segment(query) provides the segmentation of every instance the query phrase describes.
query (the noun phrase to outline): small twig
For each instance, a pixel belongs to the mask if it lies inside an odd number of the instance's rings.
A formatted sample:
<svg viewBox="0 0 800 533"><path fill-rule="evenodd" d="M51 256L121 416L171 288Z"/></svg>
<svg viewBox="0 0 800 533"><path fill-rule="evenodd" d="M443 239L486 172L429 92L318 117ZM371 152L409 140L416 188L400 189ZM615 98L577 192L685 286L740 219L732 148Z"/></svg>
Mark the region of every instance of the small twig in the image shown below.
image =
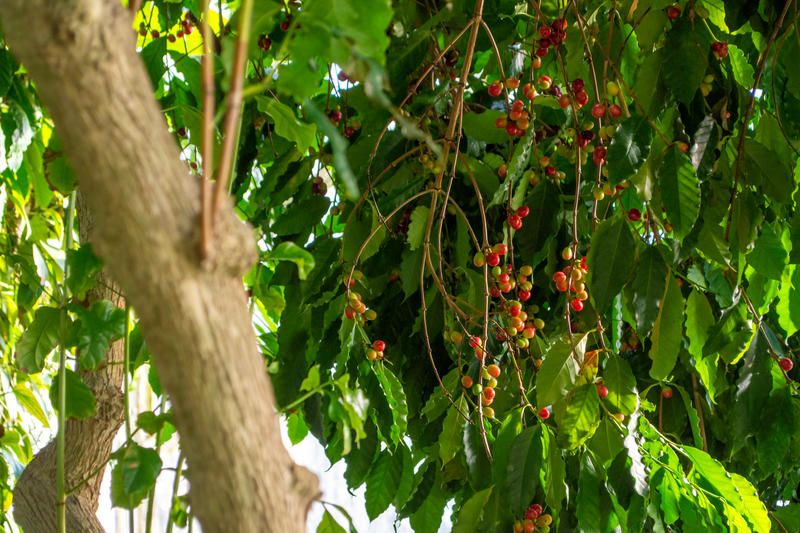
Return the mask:
<svg viewBox="0 0 800 533"><path fill-rule="evenodd" d="M213 192L211 210L211 227L212 231L223 200L225 196L232 171L234 150L241 122L242 92L244 81L252 13L254 0L243 0L239 13L239 24L237 41L231 78L231 87L228 99L228 104L223 131L223 140L218 168Z"/></svg>
<svg viewBox="0 0 800 533"><path fill-rule="evenodd" d="M795 0L788 0L777 20L764 49L763 53L759 59L750 100L741 124L740 129L737 150L737 155L735 160L733 169L734 181L731 191L729 207L726 219L725 233L724 238L726 242L729 241L734 205L736 199L738 186L741 174L740 169L743 156L747 130L749 122L755 107L755 92L760 84L765 68L770 50L783 24L789 9Z"/></svg>
<svg viewBox="0 0 800 533"><path fill-rule="evenodd" d="M212 233L211 191L211 178L213 174L213 155L215 100L215 87L213 67L213 57L211 47L213 34L209 22L209 0L203 0L201 25L203 40L202 75L203 102L202 131L202 160L203 170L201 180L201 258L208 259L210 252Z"/></svg>

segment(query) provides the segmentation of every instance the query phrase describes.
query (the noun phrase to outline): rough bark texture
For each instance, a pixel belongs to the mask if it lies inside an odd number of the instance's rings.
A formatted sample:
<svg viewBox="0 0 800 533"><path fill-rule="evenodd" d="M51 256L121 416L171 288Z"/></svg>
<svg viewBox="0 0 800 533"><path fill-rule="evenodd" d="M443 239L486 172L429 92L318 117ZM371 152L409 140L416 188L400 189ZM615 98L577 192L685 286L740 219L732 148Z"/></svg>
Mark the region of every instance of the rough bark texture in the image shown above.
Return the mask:
<svg viewBox="0 0 800 533"><path fill-rule="evenodd" d="M191 504L206 533L237 531L259 533L304 531L307 509L317 492L317 480L310 472L294 464L282 444L274 399L251 325L241 278L256 256L252 232L236 219L229 202L216 221L212 263L202 267L199 256L199 183L189 175L157 105L144 68L134 50L134 36L129 17L118 2L105 0L2 0L0 14L8 43L35 80L40 96L50 112L96 223L93 244L136 310L162 382L172 401L176 422L190 466Z"/></svg>
<svg viewBox="0 0 800 533"><path fill-rule="evenodd" d="M96 517L99 500L99 490L106 464L110 456L113 440L124 419L124 403L122 395L124 348L123 341L116 341L107 353L107 362L95 371L79 371L84 381L92 390L97 400L97 414L88 420L68 420L65 435L66 442L65 465L67 487L81 486L67 501L67 531L99 533L104 531ZM17 483L14 493L14 517L26 532L56 533L57 529L56 514L55 469L55 440L40 451L28 465ZM100 274L96 288L88 293L87 304L102 299L110 300L122 308L125 304L118 287L105 275ZM88 242L92 229L92 219L83 202L79 200L78 223L81 242Z"/></svg>

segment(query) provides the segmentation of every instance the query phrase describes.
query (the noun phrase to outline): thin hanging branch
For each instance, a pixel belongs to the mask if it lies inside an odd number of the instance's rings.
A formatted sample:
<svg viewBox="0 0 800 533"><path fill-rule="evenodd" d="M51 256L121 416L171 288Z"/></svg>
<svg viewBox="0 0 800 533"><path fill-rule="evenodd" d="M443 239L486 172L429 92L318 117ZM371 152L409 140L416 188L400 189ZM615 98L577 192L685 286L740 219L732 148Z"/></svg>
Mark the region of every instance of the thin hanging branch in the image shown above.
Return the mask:
<svg viewBox="0 0 800 533"><path fill-rule="evenodd" d="M241 124L242 90L244 82L246 61L254 0L244 0L239 10L239 22L238 35L231 78L231 85L223 130L223 139L219 163L212 198L210 223L212 232L216 218L227 190L232 170L235 146Z"/></svg>
<svg viewBox="0 0 800 533"><path fill-rule="evenodd" d="M67 326L67 312L66 307L69 300L67 281L69 273L69 264L65 259L64 266L64 280L61 295L61 321L60 328L61 346L59 352L58 387L58 428L56 446L56 486L57 526L59 533L66 533L66 500L67 494L65 476L66 408L66 367L67 351L65 339ZM64 231L63 247L65 254L73 247L73 228L77 191L73 190L69 198L64 218L63 233Z"/></svg>
<svg viewBox="0 0 800 533"><path fill-rule="evenodd" d="M201 257L204 259L208 258L210 251L212 228L211 197L211 178L213 174L214 130L215 100L215 88L213 62L212 41L213 34L209 22L209 0L203 0L201 25L203 42L202 73L203 106L202 125L202 163L203 167L201 181Z"/></svg>

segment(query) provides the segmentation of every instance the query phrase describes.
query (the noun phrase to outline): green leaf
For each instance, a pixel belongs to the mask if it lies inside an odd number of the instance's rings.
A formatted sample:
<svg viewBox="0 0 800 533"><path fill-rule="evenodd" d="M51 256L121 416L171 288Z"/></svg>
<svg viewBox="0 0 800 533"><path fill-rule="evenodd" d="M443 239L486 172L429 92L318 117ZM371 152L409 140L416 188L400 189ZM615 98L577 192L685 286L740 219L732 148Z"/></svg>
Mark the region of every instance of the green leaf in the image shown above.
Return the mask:
<svg viewBox="0 0 800 533"><path fill-rule="evenodd" d="M655 247L647 247L640 256L638 267L636 271L636 276L630 286L632 308L636 322L637 333L641 337L646 337L650 332L657 318L665 288L665 282L668 271L667 266L658 251Z"/></svg>
<svg viewBox="0 0 800 533"><path fill-rule="evenodd" d="M702 81L707 69L708 48L700 42L700 34L693 29L688 20L680 20L667 35L667 41L663 50L662 74L666 86L678 102L690 104Z"/></svg>
<svg viewBox="0 0 800 533"><path fill-rule="evenodd" d="M133 509L137 507L154 487L162 466L162 462L157 452L152 449L142 447L135 443L131 443L113 455L118 460L112 470L111 487L111 494L112 504L116 507L121 507L125 509Z"/></svg>
<svg viewBox="0 0 800 533"><path fill-rule="evenodd" d="M695 289L691 291L686 303L686 334L688 341L688 352L698 361L703 355L703 347L707 341L710 327L716 322L710 305L705 295L701 292Z"/></svg>
<svg viewBox="0 0 800 533"><path fill-rule="evenodd" d="M380 456L367 477L365 498L367 514L372 521L384 512L392 502L403 472L402 457L398 455L393 455L385 450Z"/></svg>
<svg viewBox="0 0 800 533"><path fill-rule="evenodd" d="M67 253L67 259L68 271L67 284L70 294L74 295L81 299L85 298L87 291L95 287L97 275L102 271L103 263L93 252L91 244L87 243L82 245L77 249L70 249Z"/></svg>
<svg viewBox="0 0 800 533"><path fill-rule="evenodd" d="M603 464L608 464L623 450L623 439L616 425L607 418L604 418L597 430L595 434L589 442L588 447Z"/></svg>
<svg viewBox="0 0 800 533"><path fill-rule="evenodd" d="M492 494L493 486L475 493L463 504L452 529L453 533L470 533L478 530L483 510Z"/></svg>
<svg viewBox="0 0 800 533"><path fill-rule="evenodd" d="M709 330L709 337L703 348L703 355L717 354L728 364L734 364L739 361L750 344L756 332L756 324L749 319L746 307L742 303L724 311L718 322Z"/></svg>
<svg viewBox="0 0 800 533"><path fill-rule="evenodd" d="M467 403L462 394L448 410L442 426L442 430L439 437L439 455L443 464L447 463L453 459L463 447L462 439L463 429L466 421L462 413L467 413Z"/></svg>
<svg viewBox="0 0 800 533"><path fill-rule="evenodd" d="M512 411L506 417L503 421L497 433L492 449L493 453L492 472L492 478L495 484L498 485L504 482L511 452L512 446L517 436L521 433L523 429L521 417L516 412Z"/></svg>
<svg viewBox="0 0 800 533"><path fill-rule="evenodd" d="M164 63L164 59L167 49L167 38L165 36L154 40L147 44L142 50L140 54L146 68L147 72L154 87L158 87L160 81L166 71Z"/></svg>
<svg viewBox="0 0 800 533"><path fill-rule="evenodd" d="M39 307L35 311L33 320L23 333L16 345L16 365L22 372L31 374L41 372L46 358L58 344L59 340L62 316L66 311L51 307Z"/></svg>
<svg viewBox="0 0 800 533"><path fill-rule="evenodd" d="M306 197L294 202L287 207L286 211L277 218L270 228L272 232L279 236L299 234L311 231L315 225L319 224L330 207L330 199L314 195Z"/></svg>
<svg viewBox="0 0 800 533"><path fill-rule="evenodd" d="M692 462L694 467L690 477L701 480L708 489L722 497L750 523L751 531L766 532L770 531L770 521L765 506L761 501L755 488L743 477L737 474L727 472L719 462L703 451L692 447L682 446L682 451Z"/></svg>
<svg viewBox="0 0 800 533"><path fill-rule="evenodd" d="M274 98L262 96L256 97L258 110L270 116L273 120L275 124L275 132L282 137L295 143L299 152L305 153L311 145L315 143L316 127L315 125L303 122L298 119L293 109Z"/></svg>
<svg viewBox="0 0 800 533"><path fill-rule="evenodd" d="M27 385L19 382L13 389L14 398L37 420L46 428L50 427L47 415L36 397Z"/></svg>
<svg viewBox="0 0 800 533"><path fill-rule="evenodd" d="M544 247L546 242L555 233L558 215L561 206L561 202L557 187L548 180L536 186L528 197L525 204L530 208L530 213L525 222L524 231L519 232L517 236L519 243L519 251L523 263L527 262L535 266L534 258Z"/></svg>
<svg viewBox="0 0 800 533"><path fill-rule="evenodd" d="M635 242L625 220L621 217L612 217L599 225L593 237L587 260L589 270L588 279L589 293L596 309L600 312L605 311L613 299L621 290L634 270L635 264Z"/></svg>
<svg viewBox="0 0 800 533"><path fill-rule="evenodd" d="M756 140L748 138L745 142L742 170L742 177L754 185L760 185L764 192L779 203L786 203L790 201L792 192L796 186L790 162L785 160L775 152Z"/></svg>
<svg viewBox="0 0 800 533"><path fill-rule="evenodd" d="M315 261L313 255L293 242L287 241L279 244L273 249L268 252L265 257L269 260L280 261L289 261L295 263L298 269L298 275L301 280L305 280L308 275L315 267Z"/></svg>
<svg viewBox="0 0 800 533"><path fill-rule="evenodd" d="M764 225L761 234L756 242L755 247L747 257L749 264L758 272L764 276L771 279L780 280L788 260L788 250L784 245L779 234L769 225Z"/></svg>
<svg viewBox="0 0 800 533"><path fill-rule="evenodd" d="M665 380L669 376L677 361L682 339L682 320L684 304L680 289L674 277L668 272L664 294L659 312L654 325L651 337L652 344L649 355L653 363L650 372L652 378L658 380Z"/></svg>
<svg viewBox="0 0 800 533"><path fill-rule="evenodd" d="M421 247L423 243L430 211L429 207L422 205L415 208L411 214L408 228L407 241L411 250L415 250Z"/></svg>
<svg viewBox="0 0 800 533"><path fill-rule="evenodd" d="M85 419L92 417L96 412L96 399L91 389L86 385L78 374L69 369L65 369L66 375L66 418ZM60 380L56 376L50 389L50 399L53 406L54 410L58 411L58 395L60 388Z"/></svg>
<svg viewBox="0 0 800 533"><path fill-rule="evenodd" d="M391 428L391 439L397 445L405 435L407 428L408 408L406 399L406 395L401 382L389 368L384 365L374 365L373 369L383 391L392 413L393 424Z"/></svg>
<svg viewBox="0 0 800 533"><path fill-rule="evenodd" d="M109 300L96 301L89 309L79 308L76 312L79 318L78 331L78 359L82 367L90 369L95 369L103 362L113 341L122 338L125 332L125 311L117 307Z"/></svg>
<svg viewBox="0 0 800 533"><path fill-rule="evenodd" d="M504 128L497 128L495 124L496 118L505 118L507 113L499 111L488 110L481 113L469 112L465 112L463 116L463 126L464 132L467 136L480 141L491 144L502 144L507 142L509 138Z"/></svg>
<svg viewBox="0 0 800 533"><path fill-rule="evenodd" d="M319 524L317 528L317 533L346 533L347 530L340 526L330 513L326 510L323 515L322 519Z"/></svg>
<svg viewBox="0 0 800 533"><path fill-rule="evenodd" d="M511 515L519 515L528 507L536 493L539 477L539 471L542 466L543 452L540 427L536 425L525 429L515 439L510 452L506 475L506 484L505 488L506 502Z"/></svg>
<svg viewBox="0 0 800 533"><path fill-rule="evenodd" d="M573 352L573 348L569 338L562 338L555 342L544 355L544 359L536 378L536 395L537 405L542 407L550 405L565 395L575 382L580 368L578 360L582 360L587 340L587 334L579 339L573 339L577 356Z"/></svg>
<svg viewBox="0 0 800 533"><path fill-rule="evenodd" d="M596 386L590 383L578 387L564 398L555 403L554 408L555 419L559 428L558 435L558 443L567 450L572 450L585 443L595 432L600 422L600 402Z"/></svg>
<svg viewBox="0 0 800 533"><path fill-rule="evenodd" d="M146 411L138 414L136 421L136 426L140 428L147 433L151 435L155 435L161 431L166 423L170 420L171 416L167 413L157 414L152 411Z"/></svg>
<svg viewBox="0 0 800 533"><path fill-rule="evenodd" d="M608 149L607 158L607 164L609 179L613 186L633 176L645 161L649 153L653 134L651 127L645 118L634 115L624 120L617 128Z"/></svg>
<svg viewBox="0 0 800 533"><path fill-rule="evenodd" d="M629 415L635 411L638 403L636 387L636 379L628 363L620 357L612 354L607 358L603 372L603 381L609 392L606 400L619 412Z"/></svg>
<svg viewBox="0 0 800 533"><path fill-rule="evenodd" d="M800 269L793 264L789 269L785 270L781 280L776 311L778 322L781 327L785 332L787 337L794 335L800 328Z"/></svg>
<svg viewBox="0 0 800 533"><path fill-rule="evenodd" d="M594 464L590 453L585 453L581 456L577 500L577 507L576 514L580 531L588 533L601 533L605 530L602 527L601 502L601 479L600 474Z"/></svg>
<svg viewBox="0 0 800 533"><path fill-rule="evenodd" d="M732 451L735 452L748 445L749 437L757 432L760 422L763 418L763 412L768 401L772 387L771 367L773 363L766 349L767 345L765 339L760 335L756 335L743 358L743 362L736 385L732 410L733 420L733 432Z"/></svg>
<svg viewBox="0 0 800 533"><path fill-rule="evenodd" d="M415 533L436 533L439 529L446 504L449 499L448 495L442 488L438 482L433 485L428 495L416 511L410 518L410 523Z"/></svg>
<svg viewBox="0 0 800 533"><path fill-rule="evenodd" d="M729 59L734 78L738 84L749 91L753 87L754 81L754 68L749 63L743 51L737 46L733 44L728 44Z"/></svg>
<svg viewBox="0 0 800 533"><path fill-rule="evenodd" d="M657 171L658 180L661 188L662 202L675 236L681 240L690 233L699 215L701 198L699 181L694 168L688 158L675 146L669 149Z"/></svg>

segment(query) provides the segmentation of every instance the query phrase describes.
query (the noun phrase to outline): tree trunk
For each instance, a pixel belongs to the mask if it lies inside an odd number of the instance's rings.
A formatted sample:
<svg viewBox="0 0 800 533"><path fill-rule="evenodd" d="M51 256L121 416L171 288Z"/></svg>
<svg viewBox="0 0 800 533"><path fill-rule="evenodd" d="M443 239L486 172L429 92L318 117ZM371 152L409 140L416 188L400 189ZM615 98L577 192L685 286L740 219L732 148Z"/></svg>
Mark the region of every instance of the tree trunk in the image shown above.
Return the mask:
<svg viewBox="0 0 800 533"><path fill-rule="evenodd" d="M260 533L304 531L307 509L318 492L316 477L294 464L283 446L273 396L252 327L241 278L256 257L252 232L235 217L229 202L216 219L212 261L202 266L199 254L199 182L190 176L153 96L147 74L134 49L134 37L129 17L118 2L105 0L5 0L0 3L0 15L8 43L30 73L52 117L96 223L93 245L135 308L160 377L174 407L175 420L189 464L191 506L207 533L235 531Z"/></svg>
<svg viewBox="0 0 800 533"><path fill-rule="evenodd" d="M110 348L107 355L107 363L95 371L80 371L82 379L92 390L96 398L97 412L92 418L85 420L69 420L66 427L65 475L67 487L81 487L67 499L67 531L100 533L104 531L96 517L101 482L111 451L113 440L124 419L124 402L121 389L123 378L124 344L118 340ZM15 487L14 496L14 518L24 531L48 533L57 531L55 477L55 440L46 445L27 466ZM125 304L118 287L104 274L100 274L96 288L88 293L88 303L103 299L109 300L122 308ZM91 231L92 220L83 203L79 198L78 221L81 242L87 242Z"/></svg>

